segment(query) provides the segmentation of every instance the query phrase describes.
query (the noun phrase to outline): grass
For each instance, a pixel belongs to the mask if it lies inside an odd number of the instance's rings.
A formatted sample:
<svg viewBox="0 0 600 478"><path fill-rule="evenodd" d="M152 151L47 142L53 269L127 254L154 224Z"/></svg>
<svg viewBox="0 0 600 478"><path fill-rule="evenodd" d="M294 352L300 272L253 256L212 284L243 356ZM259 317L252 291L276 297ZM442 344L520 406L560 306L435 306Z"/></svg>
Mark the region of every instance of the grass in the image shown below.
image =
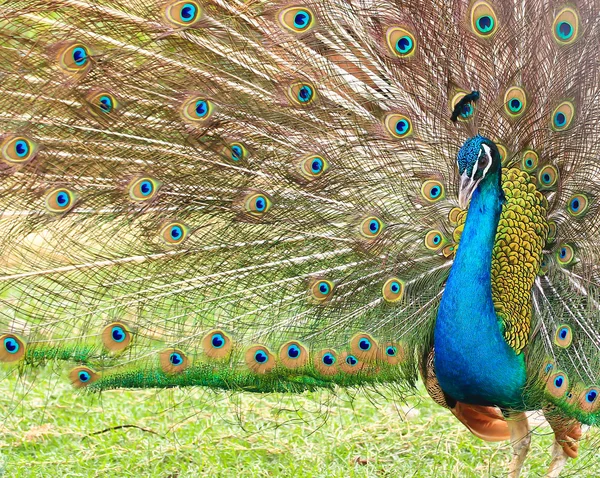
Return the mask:
<svg viewBox="0 0 600 478"><path fill-rule="evenodd" d="M1 396L0 475L7 477L150 477L177 478L203 476L222 477L505 477L511 450L508 443L490 444L476 439L445 410L433 404L422 391L401 405L379 391L323 392L289 396L274 394L232 394L201 389L181 390L112 391L94 395L73 391L62 373L57 375L49 367L19 378L11 375L3 379ZM522 476L543 476L550 459L551 436L549 428L540 425L534 432L532 448ZM600 434L595 429L581 444L581 457L569 464L564 476L597 477L597 453Z"/></svg>

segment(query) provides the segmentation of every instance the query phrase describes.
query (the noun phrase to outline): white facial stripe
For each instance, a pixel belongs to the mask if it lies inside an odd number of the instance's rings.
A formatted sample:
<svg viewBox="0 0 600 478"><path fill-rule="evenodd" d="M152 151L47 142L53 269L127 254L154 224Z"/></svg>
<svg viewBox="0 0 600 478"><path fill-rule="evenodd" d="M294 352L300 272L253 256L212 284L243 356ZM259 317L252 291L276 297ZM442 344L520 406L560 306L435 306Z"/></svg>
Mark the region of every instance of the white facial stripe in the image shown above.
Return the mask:
<svg viewBox="0 0 600 478"><path fill-rule="evenodd" d="M479 153L477 159L473 167L472 173L471 176L471 180L474 181L474 177L478 169L478 165L482 152L481 148L479 151Z"/></svg>
<svg viewBox="0 0 600 478"><path fill-rule="evenodd" d="M487 145L486 144L482 144L483 151L484 151L488 159L488 163L486 167L483 172L483 176L484 178L491 167L492 163L491 148Z"/></svg>

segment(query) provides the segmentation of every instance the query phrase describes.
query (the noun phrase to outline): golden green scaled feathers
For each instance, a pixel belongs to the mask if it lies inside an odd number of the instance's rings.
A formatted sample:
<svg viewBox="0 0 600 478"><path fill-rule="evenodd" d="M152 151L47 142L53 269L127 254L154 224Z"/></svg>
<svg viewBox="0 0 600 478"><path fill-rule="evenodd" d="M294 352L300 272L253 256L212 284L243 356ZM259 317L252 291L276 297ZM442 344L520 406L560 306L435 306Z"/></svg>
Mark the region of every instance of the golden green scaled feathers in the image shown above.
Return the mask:
<svg viewBox="0 0 600 478"><path fill-rule="evenodd" d="M90 390L200 385L235 390L300 392L307 389L394 383L406 394L422 373L438 403L449 407L477 435L486 415L504 433L498 413L473 409L440 393L430 361L437 311L469 213L458 205L457 153L464 141L479 134L495 141L503 166L504 204L492 253L492 296L504 339L524 362L528 374L523 409L546 408L563 423L600 424L600 166L600 70L600 6L597 1L404 1L338 0L295 2L219 0L0 0L0 359L12 372L28 374L33 367L52 360L68 363L63 379ZM454 123L450 117L456 105L473 90L481 93L480 99L464 104Z"/></svg>

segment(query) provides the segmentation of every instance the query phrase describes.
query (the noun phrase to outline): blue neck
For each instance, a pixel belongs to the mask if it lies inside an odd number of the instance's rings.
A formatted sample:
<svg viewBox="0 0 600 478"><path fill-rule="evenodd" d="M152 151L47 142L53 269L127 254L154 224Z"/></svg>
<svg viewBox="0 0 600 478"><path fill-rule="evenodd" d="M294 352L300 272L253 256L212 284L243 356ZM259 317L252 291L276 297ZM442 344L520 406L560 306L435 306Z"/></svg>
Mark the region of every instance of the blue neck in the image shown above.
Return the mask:
<svg viewBox="0 0 600 478"><path fill-rule="evenodd" d="M492 252L504 198L500 182L500 171L487 174L472 196L467 218L458 249L443 295L437 317L434 336L436 374L443 390L457 400L478 404L512 405L519 401L522 385L525 379L523 356L517 356L504 340L501 322L496 314L492 297L491 278Z"/></svg>
<svg viewBox="0 0 600 478"><path fill-rule="evenodd" d="M471 306L474 297L479 304L483 302L493 307L491 287L491 272L492 252L503 201L503 195L499 179L500 171L486 177L473 193L465 225L457 252L444 293L444 298L453 297L454 305L460 309ZM474 325L469 321L470 326Z"/></svg>

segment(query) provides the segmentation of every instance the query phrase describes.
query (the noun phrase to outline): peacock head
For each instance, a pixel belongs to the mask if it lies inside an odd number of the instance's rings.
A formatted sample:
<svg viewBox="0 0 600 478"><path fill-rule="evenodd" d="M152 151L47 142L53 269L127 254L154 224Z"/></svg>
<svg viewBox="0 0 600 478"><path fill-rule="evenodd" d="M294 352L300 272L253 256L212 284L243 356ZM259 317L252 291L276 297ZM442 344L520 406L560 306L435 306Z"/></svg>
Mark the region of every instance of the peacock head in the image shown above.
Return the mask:
<svg viewBox="0 0 600 478"><path fill-rule="evenodd" d="M501 170L501 158L497 147L494 142L482 136L478 135L467 140L463 145L458 153L457 160L460 177L459 198L459 205L462 209L466 209L470 199L479 184L487 177Z"/></svg>

